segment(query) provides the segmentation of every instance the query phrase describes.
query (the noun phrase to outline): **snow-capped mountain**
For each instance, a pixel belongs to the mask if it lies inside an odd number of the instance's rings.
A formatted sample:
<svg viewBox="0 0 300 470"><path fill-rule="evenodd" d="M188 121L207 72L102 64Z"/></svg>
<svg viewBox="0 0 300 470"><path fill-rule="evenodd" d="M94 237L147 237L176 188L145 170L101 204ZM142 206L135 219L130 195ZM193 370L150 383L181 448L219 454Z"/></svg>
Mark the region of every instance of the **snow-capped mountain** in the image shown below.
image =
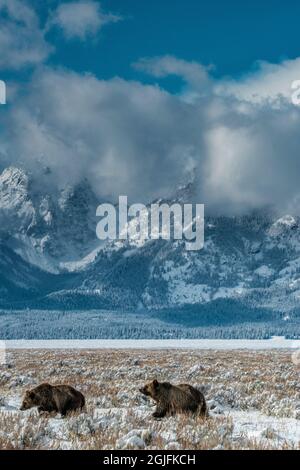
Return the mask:
<svg viewBox="0 0 300 470"><path fill-rule="evenodd" d="M94 249L96 243L95 226L96 221L95 210L97 199L87 181L82 182L73 187L69 186L54 194L46 188L41 188L38 183L21 169L11 167L4 170L0 177L0 217L1 225L0 234L1 240L26 261L42 269L55 273L59 272L60 263L77 260Z"/></svg>
<svg viewBox="0 0 300 470"><path fill-rule="evenodd" d="M34 306L46 308L83 308L146 309L166 314L166 310L186 313L217 321L233 319L238 320L282 318L286 320L298 314L300 295L300 219L289 215L275 215L270 211L258 211L239 217L219 217L205 216L205 245L201 251L186 251L184 241L147 240L139 243L134 240L101 243L96 237L96 208L99 202L87 181L54 193L38 186L32 177L19 168L6 168L0 177L1 266L0 289L0 300L2 305ZM186 201L193 190L193 184L179 189L169 202Z"/></svg>

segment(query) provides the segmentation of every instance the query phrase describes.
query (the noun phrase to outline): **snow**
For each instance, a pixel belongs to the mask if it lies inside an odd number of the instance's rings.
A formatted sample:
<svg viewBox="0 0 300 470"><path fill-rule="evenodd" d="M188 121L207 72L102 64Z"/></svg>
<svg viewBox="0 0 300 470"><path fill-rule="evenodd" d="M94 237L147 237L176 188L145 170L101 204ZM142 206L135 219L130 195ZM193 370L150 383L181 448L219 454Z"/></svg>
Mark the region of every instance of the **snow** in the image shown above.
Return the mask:
<svg viewBox="0 0 300 470"><path fill-rule="evenodd" d="M267 266L266 265L262 265L254 271L254 273L262 277L266 277L266 278L271 276L275 274L275 271Z"/></svg>
<svg viewBox="0 0 300 470"><path fill-rule="evenodd" d="M128 309L136 309L136 296L143 301L145 307L166 308L188 304L206 304L224 298L224 305L228 305L227 299L235 299L242 307L265 308L278 312L289 313L299 305L300 229L300 218L282 214L274 219L274 215L255 213L250 218L208 217L207 222L208 232L203 250L196 253L187 252L183 241L169 242L139 240L136 232L138 217L128 223L129 236L128 240L100 243L96 238L95 230L96 226L95 209L98 199L87 181L63 188L56 194L49 193L46 186L40 191L35 185L34 177L21 169L9 167L0 174L0 208L3 236L1 249L6 256L2 256L2 273L10 288L6 291L2 285L1 294L11 304L11 298L17 300L25 298L20 288L24 288L37 306L65 305L71 300L71 304L79 308L85 295L89 295L96 306L102 305L98 295L103 295L103 302L108 308L121 309L125 304ZM21 284L20 273L12 268L15 252L23 259L22 268L24 272ZM129 266L133 267L128 273L125 291L120 285L117 274ZM148 214L145 209L141 214L144 231L143 236L147 236ZM77 273L67 291L66 271ZM39 267L44 273L34 287L32 280L37 278L36 270L32 267ZM135 264L146 281L137 284ZM180 189L174 195L174 202L183 201ZM192 194L192 185L187 185L184 199ZM54 295L45 298L47 292ZM53 278L49 273L59 274ZM18 302L16 308L22 307Z"/></svg>
<svg viewBox="0 0 300 470"><path fill-rule="evenodd" d="M244 288L242 285L238 285L232 288L221 287L214 293L213 298L215 300L221 298L235 298L246 294L249 290Z"/></svg>
<svg viewBox="0 0 300 470"><path fill-rule="evenodd" d="M197 284L190 284L186 283L182 280L178 280L169 285L169 302L172 304L182 305L209 302L211 298L210 295L210 290L207 285Z"/></svg>
<svg viewBox="0 0 300 470"><path fill-rule="evenodd" d="M18 413L21 405L21 401L22 401L20 396L13 395L11 396L5 400L4 404L0 405L0 411L4 411L7 413Z"/></svg>
<svg viewBox="0 0 300 470"><path fill-rule="evenodd" d="M281 443L285 441L289 444L299 445L300 437L300 421L292 418L275 418L272 416L268 416L257 411L232 411L232 410L225 414L231 417L234 423L233 438L239 440L244 434L250 439L254 439L261 440L262 438L268 440L272 438Z"/></svg>
<svg viewBox="0 0 300 470"><path fill-rule="evenodd" d="M66 270L69 272L77 272L85 269L86 268L96 260L97 256L102 249L103 248L102 243L101 245L97 247L93 250L90 253L80 260L76 261L60 262L58 267L62 270Z"/></svg>
<svg viewBox="0 0 300 470"><path fill-rule="evenodd" d="M45 271L54 274L58 274L59 270L57 269L55 261L50 257L45 254L44 249L45 243L49 242L49 235L42 237L39 243L35 241L23 234L18 234L15 238L10 241L10 245L13 250L26 261L30 264L36 266Z"/></svg>
<svg viewBox="0 0 300 470"><path fill-rule="evenodd" d="M295 218L293 216L289 215L285 215L274 222L269 229L268 233L271 237L280 235L283 231L285 229L292 229L297 227L297 222Z"/></svg>
<svg viewBox="0 0 300 470"><path fill-rule="evenodd" d="M146 442L149 432L145 429L133 429L128 433L124 436L117 440L116 445L116 449L144 449L146 446Z"/></svg>
<svg viewBox="0 0 300 470"><path fill-rule="evenodd" d="M256 410L243 411L225 408L221 410L214 408L210 413L212 419L220 420L219 429L220 437L222 433L222 426L224 426L224 439L228 432L228 428L222 424L224 418L232 420L232 429L230 437L233 442L242 442L246 439L263 443L281 446L285 444L290 447L297 447L300 441L300 421L293 418L279 418L272 416L268 416ZM83 413L77 416L71 417L67 420L58 415L48 418L46 427L38 437L50 448L54 440L59 442L59 449L73 449L72 441L68 439L71 432L79 436L90 436L98 429L116 429L127 422L129 409L125 408L104 408L95 410L92 416ZM146 449L153 437L153 431L145 427L130 430L116 440L114 448L122 450L129 449ZM5 406L0 406L0 412L8 415L23 416L22 420L24 429L30 416L38 416L35 409L21 413L19 409L21 398L14 396L5 402ZM181 449L177 441L178 435L172 418L168 427L160 431L160 438L165 442L164 449ZM195 434L195 444L199 438L196 429L190 429L188 425L185 431L190 437ZM141 407L133 407L130 412L139 412ZM147 411L142 413L144 419L148 422Z"/></svg>
<svg viewBox="0 0 300 470"><path fill-rule="evenodd" d="M300 340L292 340L281 337L273 337L272 339L260 340L234 339L173 339L158 339L138 339L134 340L120 339L100 339L74 340L70 339L66 340L10 340L4 341L6 349L188 349L205 350L209 349L216 350L238 350L242 349L257 350L283 349L300 348Z"/></svg>
<svg viewBox="0 0 300 470"><path fill-rule="evenodd" d="M284 225L288 227L293 227L297 225L297 223L294 217L290 215L285 215L277 220L274 224L275 225Z"/></svg>
<svg viewBox="0 0 300 470"><path fill-rule="evenodd" d="M249 350L231 351L192 350L130 351L81 351L77 356L72 350L62 351L38 350L8 351L9 366L2 365L0 372L0 448L35 449L195 449L298 448L300 443L300 394L298 370L293 363L289 350L254 351ZM176 415L157 420L152 417L155 406L153 401L139 393L139 386L154 377L160 377L175 383L189 383L200 389L206 397L210 419L203 420L191 415ZM63 418L60 414L39 415L36 408L25 411L20 410L21 401L33 377L36 384L46 380L56 383L70 383L86 395L86 409ZM278 344L285 339L275 336L269 343ZM299 347L299 342L292 342L295 348Z"/></svg>

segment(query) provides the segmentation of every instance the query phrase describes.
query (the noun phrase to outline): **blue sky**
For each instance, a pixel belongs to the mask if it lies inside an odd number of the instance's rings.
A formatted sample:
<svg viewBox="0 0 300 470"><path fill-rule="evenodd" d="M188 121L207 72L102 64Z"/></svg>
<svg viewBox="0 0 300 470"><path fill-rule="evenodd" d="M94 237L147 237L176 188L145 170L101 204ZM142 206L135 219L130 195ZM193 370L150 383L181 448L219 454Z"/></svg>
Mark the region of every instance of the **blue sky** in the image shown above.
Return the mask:
<svg viewBox="0 0 300 470"><path fill-rule="evenodd" d="M86 178L101 198L117 199L119 194L126 194L133 200L139 202L168 195L180 184L196 177L199 200L213 210L238 212L272 204L290 211L299 210L300 134L300 109L291 102L291 84L300 78L300 57L298 37L300 12L300 4L290 0L257 1L247 2L212 0L206 2L193 0L43 0L0 0L0 79L7 81L8 105L0 107L0 168L10 165L22 166L56 190Z"/></svg>
<svg viewBox="0 0 300 470"><path fill-rule="evenodd" d="M102 39L93 51L97 73L106 76L118 75L145 80L143 76L135 74L130 65L140 57L170 54L189 61L193 60L207 65L215 64L215 76L231 75L235 76L249 71L258 59L277 62L285 58L296 58L299 54L299 30L300 4L292 0L284 1L264 1L212 0L208 1L194 0L154 0L150 1L130 0L107 0L102 3L108 9L118 12L124 16L125 20L109 30L104 31ZM104 63L96 65L98 52L105 58ZM166 79L164 86L173 86Z"/></svg>
<svg viewBox="0 0 300 470"><path fill-rule="evenodd" d="M147 82L154 82L151 78L137 72L131 65L141 57L149 57L165 55L173 55L189 61L196 61L206 65L214 64L213 74L217 77L228 75L235 77L248 72L255 67L258 59L275 63L287 59L299 57L299 42L298 38L300 10L300 3L290 0L285 1L273 0L271 5L269 1L261 1L241 2L237 0L213 0L209 1L193 0L153 0L149 1L133 0L96 0L105 12L113 12L123 19L104 28L86 42L75 39L66 41L61 30L53 28L47 35L47 39L55 45L56 52L49 57L48 63L54 65L60 64L78 71L91 71L99 77L107 79L117 75L129 79L136 79ZM59 3L72 3L72 0L61 2L54 0L32 0L27 2L34 7L39 15L42 25L46 23L50 11L55 9ZM164 87L172 91L176 89L180 82L176 79L168 77L163 82Z"/></svg>

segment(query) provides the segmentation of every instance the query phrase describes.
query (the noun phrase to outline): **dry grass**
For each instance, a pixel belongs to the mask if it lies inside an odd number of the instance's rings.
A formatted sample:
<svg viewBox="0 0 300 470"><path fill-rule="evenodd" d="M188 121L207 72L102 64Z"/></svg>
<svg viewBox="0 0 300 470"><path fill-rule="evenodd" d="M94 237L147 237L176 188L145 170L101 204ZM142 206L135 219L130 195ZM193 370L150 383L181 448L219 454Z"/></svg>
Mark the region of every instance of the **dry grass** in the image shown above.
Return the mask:
<svg viewBox="0 0 300 470"><path fill-rule="evenodd" d="M34 351L25 350L8 352L8 364L0 367L0 449L27 449L66 448L87 449L116 448L182 449L299 448L299 442L286 439L272 426L253 436L237 429L234 412L255 410L275 418L300 418L299 401L300 395L299 372L291 361L290 352L286 351L134 351L99 350L95 351L39 350ZM157 421L152 418L153 404L138 392L139 387L153 378L175 382L186 382L203 387L211 408L211 418L207 420L182 415ZM23 413L17 410L23 391L45 381L55 384L64 383L73 385L85 394L87 399L87 409L85 413L75 414L64 419L59 416L38 416L35 410Z"/></svg>

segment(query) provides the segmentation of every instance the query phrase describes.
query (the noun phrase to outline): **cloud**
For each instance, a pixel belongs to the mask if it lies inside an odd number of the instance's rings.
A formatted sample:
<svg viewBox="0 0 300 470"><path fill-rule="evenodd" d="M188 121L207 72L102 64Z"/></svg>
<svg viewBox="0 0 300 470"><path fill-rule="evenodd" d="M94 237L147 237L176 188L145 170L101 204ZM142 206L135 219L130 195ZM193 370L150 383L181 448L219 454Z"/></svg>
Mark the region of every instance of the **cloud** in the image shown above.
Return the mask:
<svg viewBox="0 0 300 470"><path fill-rule="evenodd" d="M286 60L278 64L273 64L263 61L257 62L255 71L246 75L238 80L223 80L216 88L216 92L223 96L233 96L243 101L260 104L266 103L270 105L280 105L282 99L291 102L291 85L293 81L300 79L300 57L293 60Z"/></svg>
<svg viewBox="0 0 300 470"><path fill-rule="evenodd" d="M172 95L157 85L145 85L139 82L120 79L100 80L92 75L45 68L35 73L24 94L7 111L5 137L2 152L11 163L27 167L43 181L45 177L55 189L87 177L100 197L116 199L119 194L127 194L134 203L148 201L155 197L164 197L196 173L197 189L197 200L206 204L207 211L226 213L238 213L270 205L299 213L300 192L298 178L300 170L299 150L300 146L300 108L291 104L288 92L292 68L297 74L298 60L276 66L266 65L239 81L224 79L215 80L201 64L189 63L167 56L143 68L159 77L169 73L179 74L186 83L182 94ZM43 175L40 168L51 167L52 174Z"/></svg>
<svg viewBox="0 0 300 470"><path fill-rule="evenodd" d="M187 102L203 117L197 131L202 135L202 146L198 153L199 157L195 165L197 169L199 185L199 194L209 207L222 212L228 211L239 212L270 205L299 212L298 203L300 193L297 180L300 168L298 153L300 142L300 108L291 104L291 83L300 78L300 58L284 61L278 64L259 62L254 70L238 80L225 78L217 80L208 74L209 70L194 62L190 63L167 56L153 59L143 59L137 64L139 68L159 78L171 73L179 76L187 83L178 98Z"/></svg>
<svg viewBox="0 0 300 470"><path fill-rule="evenodd" d="M41 164L51 168L54 185L58 187L86 178L90 181L99 196L110 195L115 198L120 194L126 194L133 200L146 201L153 197L166 195L182 180L193 164L195 150L199 148L198 137L196 130L194 110L184 103L156 87L143 85L137 82L128 82L122 79L100 80L91 75L82 75L62 70L46 69L35 74L25 97L14 105L6 119L7 124L5 155L11 155L14 164L24 166L34 172L40 171Z"/></svg>
<svg viewBox="0 0 300 470"><path fill-rule="evenodd" d="M33 9L25 3L18 0L0 0L0 69L19 69L25 66L38 64L44 61L52 51L52 47L46 42L43 31L40 29L39 20Z"/></svg>
<svg viewBox="0 0 300 470"><path fill-rule="evenodd" d="M105 24L117 22L121 20L120 16L109 13L105 14L102 10L99 2L91 0L82 0L66 3L61 3L53 14L51 19L49 20L48 27L57 26L61 28L66 38L69 39L76 38L82 40L86 39L89 36L95 36Z"/></svg>
<svg viewBox="0 0 300 470"><path fill-rule="evenodd" d="M273 206L283 210L300 211L295 203L299 196L299 188L296 175L300 172L300 162L297 154L300 143L300 111L287 108L276 113L267 109L254 111L246 120L241 116L240 123L237 115L228 109L228 115L217 122L205 133L205 140L206 162L202 170L203 193L209 202L210 206L215 208L220 212L230 211L241 212L266 206Z"/></svg>
<svg viewBox="0 0 300 470"><path fill-rule="evenodd" d="M208 86L210 80L209 78L208 71L210 67L206 67L196 62L190 62L168 55L164 56L151 58L143 58L134 64L132 65L137 69L143 71L154 76L154 77L161 78L171 75L178 75L189 85L198 90Z"/></svg>

